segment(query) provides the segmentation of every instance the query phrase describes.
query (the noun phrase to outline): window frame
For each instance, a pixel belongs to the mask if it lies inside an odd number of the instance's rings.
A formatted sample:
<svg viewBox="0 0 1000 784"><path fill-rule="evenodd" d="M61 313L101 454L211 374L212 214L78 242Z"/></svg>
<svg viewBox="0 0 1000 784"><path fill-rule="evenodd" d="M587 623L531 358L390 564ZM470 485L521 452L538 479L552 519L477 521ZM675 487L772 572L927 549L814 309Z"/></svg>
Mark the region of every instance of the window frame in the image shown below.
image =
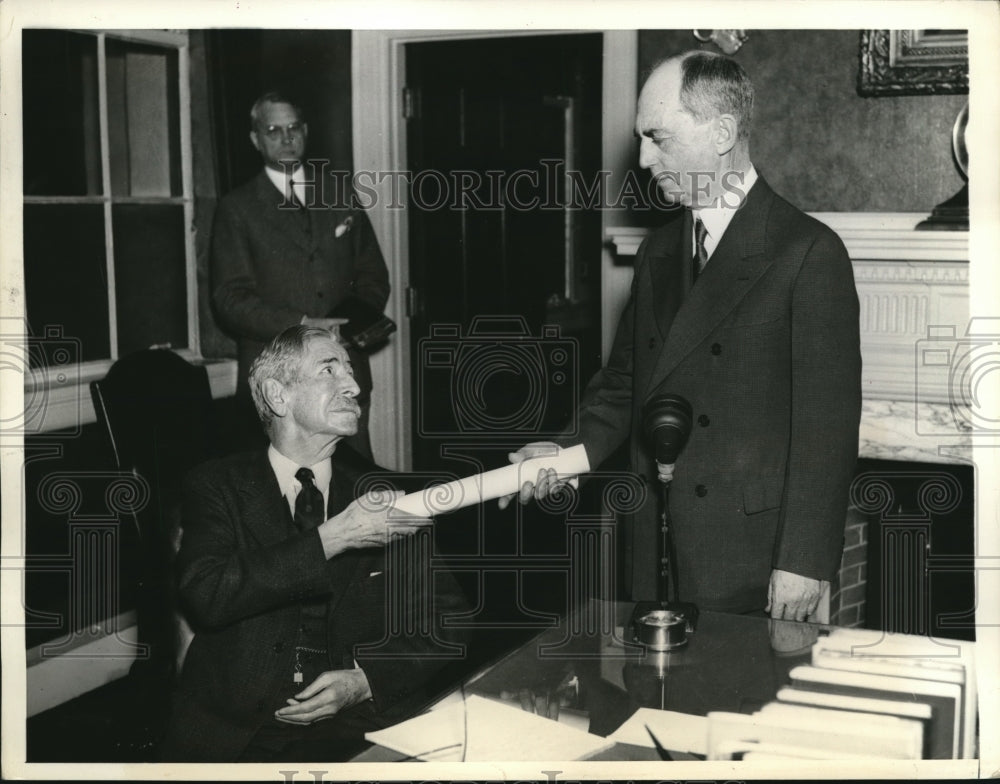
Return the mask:
<svg viewBox="0 0 1000 784"><path fill-rule="evenodd" d="M73 196L30 196L22 194L22 204L102 204L105 236L105 268L108 284L108 313L110 358L81 362L69 385L65 383L65 375L57 367L36 367L25 373L25 398L39 390L48 390L44 396L47 408L43 430L50 430L69 425L94 420L86 387L91 380L102 378L118 358L117 292L115 282L115 264L112 216L114 206L120 204L147 204L182 205L183 211L187 346L171 349L189 361L201 362L194 218L194 202L191 115L189 34L186 30L113 30L68 28L64 31L95 37L97 50L98 111L102 191L101 195ZM105 42L112 39L173 49L177 51L178 109L181 195L153 196L125 196L112 194L108 110L108 91Z"/></svg>

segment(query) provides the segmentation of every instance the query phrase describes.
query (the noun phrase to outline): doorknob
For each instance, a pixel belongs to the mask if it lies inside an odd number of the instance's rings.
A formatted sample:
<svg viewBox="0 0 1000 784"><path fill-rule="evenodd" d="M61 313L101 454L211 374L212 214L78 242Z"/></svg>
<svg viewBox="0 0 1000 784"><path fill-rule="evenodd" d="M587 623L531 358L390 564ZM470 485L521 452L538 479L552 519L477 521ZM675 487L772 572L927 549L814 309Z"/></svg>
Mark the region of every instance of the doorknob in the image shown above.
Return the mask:
<svg viewBox="0 0 1000 784"><path fill-rule="evenodd" d="M424 308L423 299L418 289L414 287L406 287L405 308L406 316L410 318L422 317Z"/></svg>

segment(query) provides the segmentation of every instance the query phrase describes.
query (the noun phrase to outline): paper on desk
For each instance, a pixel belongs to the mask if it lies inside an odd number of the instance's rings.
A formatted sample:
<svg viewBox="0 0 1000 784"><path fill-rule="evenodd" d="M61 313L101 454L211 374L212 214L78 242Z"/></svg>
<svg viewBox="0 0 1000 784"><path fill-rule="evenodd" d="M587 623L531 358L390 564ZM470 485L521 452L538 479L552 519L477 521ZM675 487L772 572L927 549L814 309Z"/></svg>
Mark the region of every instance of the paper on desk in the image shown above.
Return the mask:
<svg viewBox="0 0 1000 784"><path fill-rule="evenodd" d="M707 717L649 708L640 708L607 739L616 742L655 748L646 726L654 734L661 745L668 750L706 755L708 727Z"/></svg>
<svg viewBox="0 0 1000 784"><path fill-rule="evenodd" d="M394 509L409 515L431 517L495 499L518 492L525 481L535 482L540 468L553 468L561 478L570 478L587 472L590 468L586 450L582 444L567 448L554 450L552 455L534 458L454 481L433 486L422 491L405 495L394 502Z"/></svg>
<svg viewBox="0 0 1000 784"><path fill-rule="evenodd" d="M518 707L472 695L462 704L454 704L429 712L382 730L366 733L366 739L417 759L437 761L470 761L487 762L571 760L580 759L611 747L613 741L565 726L558 722L529 713Z"/></svg>

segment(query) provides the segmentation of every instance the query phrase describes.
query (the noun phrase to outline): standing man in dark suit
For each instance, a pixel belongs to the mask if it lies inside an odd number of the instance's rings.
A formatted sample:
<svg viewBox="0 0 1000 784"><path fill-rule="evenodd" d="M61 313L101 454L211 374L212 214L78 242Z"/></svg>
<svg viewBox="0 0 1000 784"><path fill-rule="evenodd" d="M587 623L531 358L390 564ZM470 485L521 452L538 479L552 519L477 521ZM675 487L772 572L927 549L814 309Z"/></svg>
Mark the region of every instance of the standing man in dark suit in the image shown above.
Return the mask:
<svg viewBox="0 0 1000 784"><path fill-rule="evenodd" d="M665 60L651 72L639 96L635 131L640 140L640 166L649 169L665 199L684 208L682 215L644 240L636 259L631 296L621 318L610 357L583 394L578 433L567 434L566 443L585 443L591 467L597 467L627 438L632 469L647 479L646 503L633 517L620 521L618 545L624 549L625 582L634 600L655 599L659 559L658 482L672 477L670 503L682 599L708 609L744 612L767 609L773 617L802 620L811 614L839 564L849 487L856 462L860 405L859 309L850 260L837 234L777 196L752 166L749 147L754 88L741 66L724 56L698 51ZM689 440L674 466L657 466L641 429L643 403L658 393L676 393L690 401L695 419ZM545 496L557 484L554 476L542 475L522 488L519 500ZM532 443L510 456L515 463L545 447Z"/></svg>
<svg viewBox="0 0 1000 784"><path fill-rule="evenodd" d="M453 582L415 579L410 536L429 524L429 519L388 519L388 505L354 500L360 468L333 453L339 441L357 431L358 391L346 352L327 330L296 325L280 333L256 359L249 374L253 398L271 442L267 451L239 454L208 463L191 474L184 487L182 513L183 537L177 560L180 599L195 632L182 669L169 731L160 756L169 761L339 760L363 747L363 732L383 725L380 718L424 687L450 653L437 636L388 636L390 616L405 628L440 628L412 613L431 611L436 622L440 614L465 607ZM433 596L414 589L414 585L436 586ZM401 603L404 584L410 591Z"/></svg>
<svg viewBox="0 0 1000 784"><path fill-rule="evenodd" d="M350 206L350 194L339 194L327 204L328 187L321 168L302 166L309 131L299 106L277 92L267 92L252 107L250 139L263 158L264 169L250 181L228 194L219 204L213 230L212 257L213 299L223 326L238 338L238 395L249 405L246 385L249 366L266 342L289 325L300 324L330 327L329 313L347 297L358 297L381 313L391 290L386 265L366 213ZM368 417L372 380L367 355L351 350L351 357L360 389L361 417L358 434L347 442L361 454L371 459Z"/></svg>

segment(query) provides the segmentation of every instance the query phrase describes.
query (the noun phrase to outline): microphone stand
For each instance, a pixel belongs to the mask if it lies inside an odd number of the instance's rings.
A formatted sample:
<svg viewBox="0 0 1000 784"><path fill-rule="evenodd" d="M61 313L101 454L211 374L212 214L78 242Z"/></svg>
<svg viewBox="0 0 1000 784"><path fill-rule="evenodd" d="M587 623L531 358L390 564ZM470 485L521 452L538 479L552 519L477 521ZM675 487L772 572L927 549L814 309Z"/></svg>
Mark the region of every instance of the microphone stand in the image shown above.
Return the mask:
<svg viewBox="0 0 1000 784"><path fill-rule="evenodd" d="M660 571L657 597L664 610L669 603L672 596L676 602L679 598L679 592L676 559L672 542L671 521L669 506L670 481L662 482L661 495L661 512L660 516L661 524Z"/></svg>
<svg viewBox="0 0 1000 784"><path fill-rule="evenodd" d="M630 623L634 638L641 641L641 628L644 618L653 611L667 611L675 616L679 616L684 626L684 631L682 636L696 631L699 612L695 603L680 601L678 570L672 536L672 522L669 509L669 492L671 481L662 481L660 497L660 561L657 582L657 599L653 601L640 601L634 606Z"/></svg>
<svg viewBox="0 0 1000 784"><path fill-rule="evenodd" d="M670 650L686 644L686 633L695 631L699 612L694 604L680 601L678 572L672 537L669 497L670 479L662 482L660 502L660 560L656 586L657 601L638 601L634 609L630 625L637 640L656 650ZM652 454L658 465L674 465L690 434L692 415L691 404L679 394L661 393L644 402L642 414L642 427L650 443Z"/></svg>
<svg viewBox="0 0 1000 784"><path fill-rule="evenodd" d="M680 597L678 573L675 550L672 537L672 521L669 509L669 494L671 481L662 482L660 503L661 507L660 521L661 525L661 547L660 570L658 585L658 600L661 609L669 610L682 614L686 621L687 631L692 632L696 630L699 611L694 603L681 601Z"/></svg>

